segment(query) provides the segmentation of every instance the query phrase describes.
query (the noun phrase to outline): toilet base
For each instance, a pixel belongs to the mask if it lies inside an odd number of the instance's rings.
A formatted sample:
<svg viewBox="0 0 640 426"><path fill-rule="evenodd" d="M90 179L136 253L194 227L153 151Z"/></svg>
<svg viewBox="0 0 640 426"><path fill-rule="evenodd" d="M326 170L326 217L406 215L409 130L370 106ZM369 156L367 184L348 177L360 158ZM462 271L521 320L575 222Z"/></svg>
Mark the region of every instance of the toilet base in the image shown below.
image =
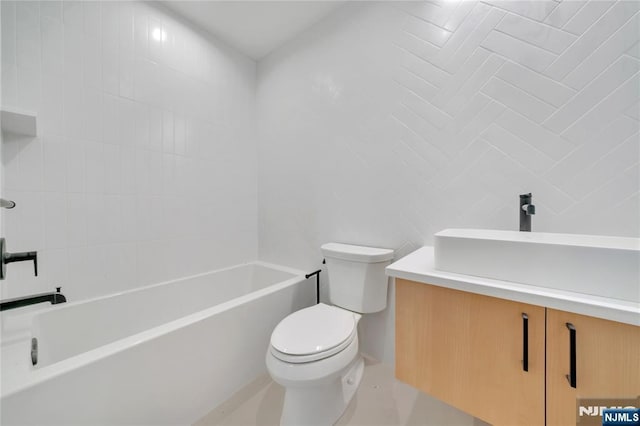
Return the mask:
<svg viewBox="0 0 640 426"><path fill-rule="evenodd" d="M281 422L281 426L299 426L303 425L326 426L335 424L342 414L355 394L363 375L364 361L362 357L358 356L344 374L329 383L308 387L294 387L286 389Z"/></svg>

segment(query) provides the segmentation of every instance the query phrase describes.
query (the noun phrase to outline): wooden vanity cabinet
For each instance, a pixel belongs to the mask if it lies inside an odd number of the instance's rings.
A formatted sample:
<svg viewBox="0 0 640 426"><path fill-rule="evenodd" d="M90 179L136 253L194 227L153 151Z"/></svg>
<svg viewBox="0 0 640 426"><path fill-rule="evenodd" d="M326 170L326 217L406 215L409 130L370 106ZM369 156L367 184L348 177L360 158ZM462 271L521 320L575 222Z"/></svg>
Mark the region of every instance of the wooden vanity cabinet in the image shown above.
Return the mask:
<svg viewBox="0 0 640 426"><path fill-rule="evenodd" d="M436 286L396 278L396 378L478 418L494 425L542 425L557 426L576 425L577 398L637 398L640 394L640 327ZM524 339L523 312L528 316L528 372L523 369ZM575 371L571 370L571 329L574 329ZM575 378L575 389L571 383L572 374Z"/></svg>
<svg viewBox="0 0 640 426"><path fill-rule="evenodd" d="M577 418L577 398L602 399L634 399L640 397L640 327L547 308L546 332L547 342L547 363L546 372L547 394L547 425L552 426L575 425ZM570 384L571 368L571 330L568 323L575 331L575 388Z"/></svg>
<svg viewBox="0 0 640 426"><path fill-rule="evenodd" d="M400 279L396 279L396 377L401 380L443 401L487 422L497 425L544 425L545 312L544 308ZM527 328L528 372L523 363L525 344L525 319Z"/></svg>

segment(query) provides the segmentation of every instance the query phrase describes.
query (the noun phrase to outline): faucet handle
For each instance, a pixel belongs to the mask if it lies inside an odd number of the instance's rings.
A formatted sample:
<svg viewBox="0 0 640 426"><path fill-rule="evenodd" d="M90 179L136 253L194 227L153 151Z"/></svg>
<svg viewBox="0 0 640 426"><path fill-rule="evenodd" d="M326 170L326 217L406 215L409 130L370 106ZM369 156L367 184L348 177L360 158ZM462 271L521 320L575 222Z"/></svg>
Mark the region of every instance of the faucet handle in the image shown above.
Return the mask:
<svg viewBox="0 0 640 426"><path fill-rule="evenodd" d="M35 276L38 276L37 252L35 251L15 253L10 253L6 252L6 244L4 238L0 238L0 279L4 279L6 276L6 264L15 262L26 261L32 260L34 265L34 270Z"/></svg>
<svg viewBox="0 0 640 426"><path fill-rule="evenodd" d="M35 250L30 252L12 253L5 253L2 261L6 264L14 262L27 261L33 260L34 272L35 276L38 276L38 272L37 253Z"/></svg>
<svg viewBox="0 0 640 426"><path fill-rule="evenodd" d="M530 204L526 204L522 205L522 210L528 215L534 215L535 213L535 206Z"/></svg>

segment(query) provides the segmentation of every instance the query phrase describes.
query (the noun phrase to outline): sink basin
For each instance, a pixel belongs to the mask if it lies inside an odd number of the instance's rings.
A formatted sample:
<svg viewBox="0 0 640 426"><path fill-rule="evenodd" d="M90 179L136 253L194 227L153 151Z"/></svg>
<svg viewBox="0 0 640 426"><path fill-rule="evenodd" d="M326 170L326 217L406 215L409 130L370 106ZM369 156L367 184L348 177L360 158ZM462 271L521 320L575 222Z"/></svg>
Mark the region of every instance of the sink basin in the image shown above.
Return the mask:
<svg viewBox="0 0 640 426"><path fill-rule="evenodd" d="M640 239L616 237L551 233L525 232L473 229L447 229L435 234L434 265L437 270L557 289L635 302L640 302Z"/></svg>

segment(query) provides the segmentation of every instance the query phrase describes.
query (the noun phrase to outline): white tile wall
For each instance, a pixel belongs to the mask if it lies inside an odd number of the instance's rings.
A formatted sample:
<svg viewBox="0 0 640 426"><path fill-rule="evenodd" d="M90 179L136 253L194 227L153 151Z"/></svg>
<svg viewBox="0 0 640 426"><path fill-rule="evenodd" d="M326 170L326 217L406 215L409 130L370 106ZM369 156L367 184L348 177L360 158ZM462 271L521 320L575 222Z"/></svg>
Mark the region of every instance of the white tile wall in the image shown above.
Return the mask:
<svg viewBox="0 0 640 426"><path fill-rule="evenodd" d="M31 265L13 264L8 267L8 279L0 284L3 299L60 287L72 301L256 259L257 255L257 176L254 118L255 63L203 34L152 3L51 1L34 2L2 1L2 104L38 112L39 138L25 139L5 135L2 145L3 197L16 200L16 209L2 211L3 231L10 251L39 250L39 278L33 278Z"/></svg>
<svg viewBox="0 0 640 426"><path fill-rule="evenodd" d="M538 214L533 218L533 230L629 236L640 236L638 102L640 98L638 32L640 1L508 1L504 0L352 4L262 61L258 66L259 168L259 252L262 259L314 270L321 262L320 245L331 240L394 248L400 256L432 240L433 233L448 227L517 229L517 194L532 191ZM393 305L387 311L362 320L363 349L388 361L393 357Z"/></svg>
<svg viewBox="0 0 640 426"><path fill-rule="evenodd" d="M41 277L33 279L30 265L13 264L0 288L3 298L49 290L60 284L72 301L257 258L314 270L320 263L320 244L332 240L395 248L399 257L432 240L433 232L449 227L517 228L517 194L532 191L537 208L534 230L634 236L640 235L639 154L640 106L639 1L455 1L441 2L351 3L259 63L257 97L255 64L151 4L132 2L1 2L2 104L38 111L40 136L34 140L5 135L2 145L2 194L18 203L17 209L2 212L2 231L12 251L39 250ZM389 362L393 357L393 305L386 311L362 320L362 349ZM254 144L256 122L260 145Z"/></svg>

